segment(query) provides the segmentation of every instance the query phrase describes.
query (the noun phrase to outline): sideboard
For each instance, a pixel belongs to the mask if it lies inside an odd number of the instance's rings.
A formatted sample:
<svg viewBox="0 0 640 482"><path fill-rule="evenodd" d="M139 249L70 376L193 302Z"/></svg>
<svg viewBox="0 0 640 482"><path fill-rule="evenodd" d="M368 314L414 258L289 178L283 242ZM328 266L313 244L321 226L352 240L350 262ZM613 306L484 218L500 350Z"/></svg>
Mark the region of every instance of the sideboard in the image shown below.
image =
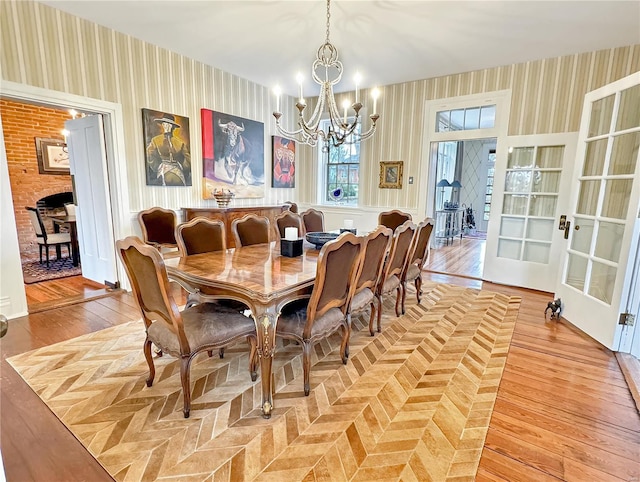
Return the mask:
<svg viewBox="0 0 640 482"><path fill-rule="evenodd" d="M240 207L218 208L182 208L182 217L185 222L189 221L199 216L222 221L225 225L227 247L235 247L231 226L233 220L241 218L248 214L255 214L261 216L265 216L269 219L271 226L271 241L279 239L275 218L279 214L289 209L289 205L279 205L277 206L256 206Z"/></svg>

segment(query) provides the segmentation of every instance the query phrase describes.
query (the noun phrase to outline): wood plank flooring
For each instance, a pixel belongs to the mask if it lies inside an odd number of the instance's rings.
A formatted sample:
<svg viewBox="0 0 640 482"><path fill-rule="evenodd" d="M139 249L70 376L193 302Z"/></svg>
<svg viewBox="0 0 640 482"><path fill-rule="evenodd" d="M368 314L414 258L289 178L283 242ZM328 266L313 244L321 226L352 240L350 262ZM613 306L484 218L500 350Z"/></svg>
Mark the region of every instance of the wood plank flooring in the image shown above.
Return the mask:
<svg viewBox="0 0 640 482"><path fill-rule="evenodd" d="M451 244L438 243L436 247L431 249L429 258L426 264L425 269L432 272L446 274L450 274L480 279L482 277L486 240L462 237L464 238L455 237Z"/></svg>
<svg viewBox="0 0 640 482"><path fill-rule="evenodd" d="M31 284L25 284L25 289L29 313L35 313L51 309L69 305L105 296L109 296L116 291L108 288L104 285L80 276L72 276Z"/></svg>

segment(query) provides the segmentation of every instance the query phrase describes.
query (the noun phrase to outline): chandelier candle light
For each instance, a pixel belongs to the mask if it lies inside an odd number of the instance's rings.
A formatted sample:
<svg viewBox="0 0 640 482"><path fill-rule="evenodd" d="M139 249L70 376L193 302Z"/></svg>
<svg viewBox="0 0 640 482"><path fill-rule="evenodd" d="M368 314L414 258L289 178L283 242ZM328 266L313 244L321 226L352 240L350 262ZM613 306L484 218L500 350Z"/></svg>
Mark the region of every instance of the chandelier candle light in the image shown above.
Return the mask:
<svg viewBox="0 0 640 482"><path fill-rule="evenodd" d="M299 114L298 123L299 129L292 131L285 130L279 122L283 114L280 111L280 98L281 92L279 88L274 89L276 96L276 111L272 113L276 121L276 129L280 135L311 146L316 146L320 138L326 147L330 142L335 147L345 144L353 144L371 137L376 129L376 123L380 116L377 112L377 99L380 93L377 88L372 89L373 111L369 117L372 123L366 132L358 132L356 128L361 121L360 112L363 106L359 101L359 84L361 80L360 75L356 73L355 82L355 102L350 105L350 100L344 100L343 105L343 115L341 116L336 103L332 87L341 80L343 69L342 63L338 59L338 49L329 41L330 19L330 0L327 0L326 29L326 38L324 44L318 49L315 61L312 66L312 76L314 81L320 85L320 92L317 103L309 121L304 119L303 113L307 105L303 95L302 74L298 74L297 79L299 86L299 97L296 104ZM327 131L318 128L325 111L328 112L329 127ZM355 113L353 123L348 123L348 110L350 106Z"/></svg>

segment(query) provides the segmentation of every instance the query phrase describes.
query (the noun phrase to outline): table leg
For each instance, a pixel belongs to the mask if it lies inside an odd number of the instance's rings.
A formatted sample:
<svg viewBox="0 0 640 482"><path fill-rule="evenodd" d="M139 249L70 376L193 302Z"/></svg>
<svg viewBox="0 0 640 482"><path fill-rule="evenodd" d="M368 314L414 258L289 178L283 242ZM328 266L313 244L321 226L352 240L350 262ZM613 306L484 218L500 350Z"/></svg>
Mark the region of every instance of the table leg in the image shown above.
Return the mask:
<svg viewBox="0 0 640 482"><path fill-rule="evenodd" d="M77 233L77 226L75 222L72 223L69 223L70 227L70 234L72 250L72 258L73 266L79 266L79 249Z"/></svg>
<svg viewBox="0 0 640 482"><path fill-rule="evenodd" d="M254 320L256 324L257 334L257 348L260 361L262 396L262 413L264 418L270 418L273 407L272 388L272 364L275 353L275 335L277 319L277 314L274 306L264 306L254 309Z"/></svg>

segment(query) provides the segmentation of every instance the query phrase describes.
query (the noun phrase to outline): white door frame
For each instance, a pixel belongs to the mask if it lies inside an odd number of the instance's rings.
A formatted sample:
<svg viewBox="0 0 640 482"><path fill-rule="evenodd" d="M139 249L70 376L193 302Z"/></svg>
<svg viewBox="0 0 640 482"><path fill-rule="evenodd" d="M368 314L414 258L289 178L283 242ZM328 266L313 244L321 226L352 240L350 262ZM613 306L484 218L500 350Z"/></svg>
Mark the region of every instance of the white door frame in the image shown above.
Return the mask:
<svg viewBox="0 0 640 482"><path fill-rule="evenodd" d="M434 181L436 166L432 152L432 143L439 142L491 138L496 138L496 156L499 155L500 146L505 144L508 133L508 127L511 102L511 89L456 97L444 99L429 100L425 101L424 118L424 132L422 153L420 167L420 182L426 183L426 188L420 191L418 201L419 210L424 216L435 217L435 208L434 203L436 186ZM490 129L481 129L444 132L436 132L436 113L440 111L488 105L496 104L496 116L495 127Z"/></svg>
<svg viewBox="0 0 640 482"><path fill-rule="evenodd" d="M110 209L113 222L115 240L121 238L129 234L131 229L129 200L125 146L124 120L123 111L121 104L76 95L3 80L0 83L0 90L2 97L34 103L64 108L72 108L104 114L105 140L107 152L107 168L109 176L110 201L117 198L118 202L110 202ZM125 286L126 274L121 263L117 263L118 280ZM0 148L5 153L4 138L2 138ZM15 242L19 252L16 237Z"/></svg>

